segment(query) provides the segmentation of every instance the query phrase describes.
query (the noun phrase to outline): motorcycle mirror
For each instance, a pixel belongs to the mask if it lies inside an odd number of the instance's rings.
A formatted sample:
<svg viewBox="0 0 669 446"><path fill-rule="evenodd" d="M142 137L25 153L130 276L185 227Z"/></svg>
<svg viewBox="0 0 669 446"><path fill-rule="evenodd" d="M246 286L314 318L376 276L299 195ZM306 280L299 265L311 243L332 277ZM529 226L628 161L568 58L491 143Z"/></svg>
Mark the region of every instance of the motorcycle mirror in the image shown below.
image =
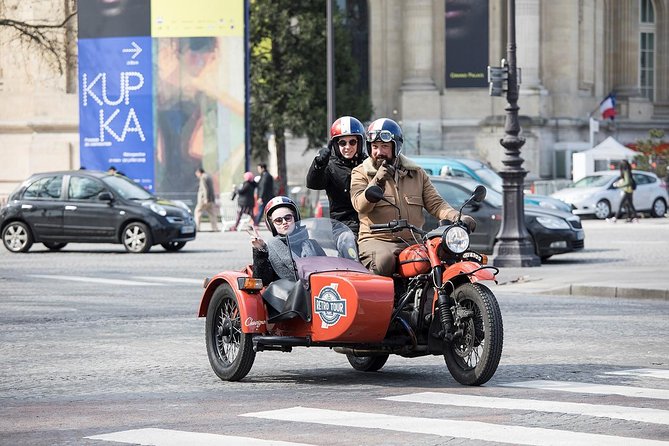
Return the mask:
<svg viewBox="0 0 669 446"><path fill-rule="evenodd" d="M473 199L475 202L480 203L485 198L487 193L487 189L482 185L478 185L474 190Z"/></svg>
<svg viewBox="0 0 669 446"><path fill-rule="evenodd" d="M376 185L372 185L365 190L365 197L369 202L373 203L377 203L384 199L384 193L382 188Z"/></svg>

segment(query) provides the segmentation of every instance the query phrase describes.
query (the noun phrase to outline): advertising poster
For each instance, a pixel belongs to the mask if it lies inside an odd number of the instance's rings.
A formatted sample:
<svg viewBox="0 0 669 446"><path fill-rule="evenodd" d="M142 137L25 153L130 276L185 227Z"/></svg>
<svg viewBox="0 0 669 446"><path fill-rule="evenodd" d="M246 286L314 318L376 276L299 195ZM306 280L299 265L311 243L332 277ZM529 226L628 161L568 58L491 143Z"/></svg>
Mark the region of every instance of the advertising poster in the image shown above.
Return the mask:
<svg viewBox="0 0 669 446"><path fill-rule="evenodd" d="M488 0L445 0L445 41L446 75L445 84L446 88L488 88L487 67L489 63L489 12Z"/></svg>
<svg viewBox="0 0 669 446"><path fill-rule="evenodd" d="M202 167L214 177L216 193L229 190L241 179L246 159L246 86L244 29L245 23L244 1L190 0L88 0L79 4L80 162L86 169L107 170L111 165L149 190L167 198L177 198L193 202L198 185L195 169Z"/></svg>

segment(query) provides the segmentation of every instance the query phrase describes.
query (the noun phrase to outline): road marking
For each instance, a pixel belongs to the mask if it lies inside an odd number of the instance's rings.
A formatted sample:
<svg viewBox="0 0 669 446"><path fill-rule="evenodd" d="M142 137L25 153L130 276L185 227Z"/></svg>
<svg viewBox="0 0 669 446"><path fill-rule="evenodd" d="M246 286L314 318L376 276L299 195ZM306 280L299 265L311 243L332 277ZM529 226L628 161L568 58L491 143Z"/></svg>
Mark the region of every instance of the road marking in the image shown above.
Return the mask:
<svg viewBox="0 0 669 446"><path fill-rule="evenodd" d="M204 277L201 279L182 278L164 277L140 276L134 276L131 278L138 280L152 281L160 283L161 282L179 283L190 284L203 285L204 281Z"/></svg>
<svg viewBox="0 0 669 446"><path fill-rule="evenodd" d="M611 405L604 405L550 401L475 396L432 392L424 392L411 394L380 398L386 400L426 404L446 405L498 409L523 410L545 412L552 412L599 417L668 425L669 421L669 411L657 409L630 407Z"/></svg>
<svg viewBox="0 0 669 446"><path fill-rule="evenodd" d="M643 439L549 429L495 424L472 421L448 420L429 418L400 416L374 413L350 412L303 407L299 407L243 414L241 416L287 421L302 422L339 426L380 429L403 432L495 442L527 445L560 446L567 444L571 446L584 446L601 445L614 446L659 445L668 446L669 442Z"/></svg>
<svg viewBox="0 0 669 446"><path fill-rule="evenodd" d="M27 275L30 277L42 278L52 280L61 280L77 282L96 283L112 285L131 286L164 286L167 284L142 282L122 279L109 279L93 277L72 276L56 275Z"/></svg>
<svg viewBox="0 0 669 446"><path fill-rule="evenodd" d="M615 371L609 372L605 372L605 374L610 375L630 375L635 376L656 378L663 379L669 379L669 370L655 369L631 369L629 370Z"/></svg>
<svg viewBox="0 0 669 446"><path fill-rule="evenodd" d="M597 394L608 395L613 394L631 397L657 399L669 399L669 390L623 386L573 382L566 382L542 380L536 380L534 381L529 381L501 384L501 386L508 387L514 387L529 388L541 390L551 390L578 393Z"/></svg>
<svg viewBox="0 0 669 446"><path fill-rule="evenodd" d="M152 428L139 429L123 431L100 435L85 437L86 439L154 446L180 446L187 445L210 446L232 445L239 446L314 446L302 443L287 442L272 440L266 440L243 437L204 433Z"/></svg>

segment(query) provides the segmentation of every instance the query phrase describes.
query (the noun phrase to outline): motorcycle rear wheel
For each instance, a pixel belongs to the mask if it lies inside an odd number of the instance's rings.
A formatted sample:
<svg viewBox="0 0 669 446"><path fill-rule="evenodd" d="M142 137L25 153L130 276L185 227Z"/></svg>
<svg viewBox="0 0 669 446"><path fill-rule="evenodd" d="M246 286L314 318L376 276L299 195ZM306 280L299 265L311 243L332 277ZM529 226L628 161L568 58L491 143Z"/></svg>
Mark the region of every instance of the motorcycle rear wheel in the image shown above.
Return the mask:
<svg viewBox="0 0 669 446"><path fill-rule="evenodd" d="M346 355L348 360L352 367L356 370L366 372L374 372L380 370L384 366L390 356L387 354L371 356L356 356L350 353Z"/></svg>
<svg viewBox="0 0 669 446"><path fill-rule="evenodd" d="M464 385L478 386L488 381L494 374L501 358L503 343L503 326L501 312L494 294L484 285L467 283L457 288L452 296L457 304L456 315L453 316L457 323L458 313L461 314L459 327L463 332L446 345L444 356L449 371L455 380Z"/></svg>
<svg viewBox="0 0 669 446"><path fill-rule="evenodd" d="M207 352L212 369L220 379L230 381L238 381L245 377L251 369L254 362L256 353L253 349L252 335L242 332L240 311L236 295L228 284L223 284L215 290L208 307L205 332Z"/></svg>

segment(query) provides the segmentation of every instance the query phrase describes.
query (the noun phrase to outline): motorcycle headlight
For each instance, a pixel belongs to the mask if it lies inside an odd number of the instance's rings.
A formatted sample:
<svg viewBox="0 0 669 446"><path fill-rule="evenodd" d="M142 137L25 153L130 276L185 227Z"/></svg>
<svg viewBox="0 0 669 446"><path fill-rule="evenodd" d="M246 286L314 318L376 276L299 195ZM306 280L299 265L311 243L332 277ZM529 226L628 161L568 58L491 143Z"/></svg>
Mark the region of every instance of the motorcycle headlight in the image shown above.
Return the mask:
<svg viewBox="0 0 669 446"><path fill-rule="evenodd" d="M155 203L150 203L146 205L154 212L164 217L167 213L166 209L162 206Z"/></svg>
<svg viewBox="0 0 669 446"><path fill-rule="evenodd" d="M445 247L447 249L455 254L459 254L465 251L469 246L469 236L466 230L459 226L452 226L443 234L442 239L442 243Z"/></svg>
<svg viewBox="0 0 669 446"><path fill-rule="evenodd" d="M560 218L548 217L537 217L537 222L543 226L549 229L570 229L570 226L566 220Z"/></svg>

